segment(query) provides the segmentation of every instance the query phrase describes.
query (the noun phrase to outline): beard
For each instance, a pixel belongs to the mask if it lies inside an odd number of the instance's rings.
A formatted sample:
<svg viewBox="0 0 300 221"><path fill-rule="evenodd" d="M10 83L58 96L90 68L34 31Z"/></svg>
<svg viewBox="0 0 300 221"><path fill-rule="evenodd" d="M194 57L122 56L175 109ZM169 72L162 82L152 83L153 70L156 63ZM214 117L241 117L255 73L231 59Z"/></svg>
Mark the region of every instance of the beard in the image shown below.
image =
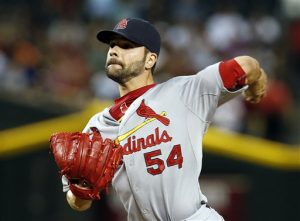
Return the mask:
<svg viewBox="0 0 300 221"><path fill-rule="evenodd" d="M118 60L113 58L108 61L105 66L105 69L107 77L116 82L119 84L123 85L130 80L140 75L144 70L144 68L146 56L141 60L138 60L128 65L126 65ZM115 64L113 65L109 67L110 64Z"/></svg>

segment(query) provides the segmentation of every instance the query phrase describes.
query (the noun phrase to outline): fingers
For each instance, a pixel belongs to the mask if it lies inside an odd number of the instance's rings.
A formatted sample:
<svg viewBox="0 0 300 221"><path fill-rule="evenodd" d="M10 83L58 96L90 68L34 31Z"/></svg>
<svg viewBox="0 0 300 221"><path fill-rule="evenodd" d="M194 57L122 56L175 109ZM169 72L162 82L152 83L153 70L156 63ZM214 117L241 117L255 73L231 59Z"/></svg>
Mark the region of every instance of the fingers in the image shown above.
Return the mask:
<svg viewBox="0 0 300 221"><path fill-rule="evenodd" d="M257 103L261 101L265 95L266 94L267 82L267 76L264 71L265 70L261 69L261 74L258 80L249 86L249 88L245 91L244 95L246 100L252 103Z"/></svg>
<svg viewBox="0 0 300 221"><path fill-rule="evenodd" d="M258 103L263 99L264 95L257 95L253 96L245 96L245 98L248 102L253 103Z"/></svg>
<svg viewBox="0 0 300 221"><path fill-rule="evenodd" d="M265 91L256 92L250 91L246 91L244 94L246 100L252 103L258 103L263 99L265 95Z"/></svg>

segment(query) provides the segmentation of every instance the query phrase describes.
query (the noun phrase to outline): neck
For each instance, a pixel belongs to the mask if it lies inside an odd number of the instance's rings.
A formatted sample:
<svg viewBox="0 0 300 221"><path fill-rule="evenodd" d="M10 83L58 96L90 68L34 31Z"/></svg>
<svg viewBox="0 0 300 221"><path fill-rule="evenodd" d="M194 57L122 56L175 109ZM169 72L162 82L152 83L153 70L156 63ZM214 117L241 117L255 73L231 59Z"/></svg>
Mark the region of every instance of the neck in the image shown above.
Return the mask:
<svg viewBox="0 0 300 221"><path fill-rule="evenodd" d="M121 97L132 91L142 87L145 86L149 85L154 83L154 81L153 77L151 73L144 73L140 75L138 75L138 76L119 86L120 97Z"/></svg>

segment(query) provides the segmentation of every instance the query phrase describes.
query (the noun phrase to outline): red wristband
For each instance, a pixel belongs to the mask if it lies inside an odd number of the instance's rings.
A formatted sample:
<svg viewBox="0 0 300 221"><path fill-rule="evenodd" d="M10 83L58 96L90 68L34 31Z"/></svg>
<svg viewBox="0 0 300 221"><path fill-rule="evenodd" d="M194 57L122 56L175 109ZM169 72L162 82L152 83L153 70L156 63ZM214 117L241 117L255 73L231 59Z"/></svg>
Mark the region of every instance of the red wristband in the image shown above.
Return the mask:
<svg viewBox="0 0 300 221"><path fill-rule="evenodd" d="M229 90L236 89L240 88L244 86L246 82L246 74L239 64L233 59L226 61L220 63L219 68L220 75L222 79L224 87Z"/></svg>

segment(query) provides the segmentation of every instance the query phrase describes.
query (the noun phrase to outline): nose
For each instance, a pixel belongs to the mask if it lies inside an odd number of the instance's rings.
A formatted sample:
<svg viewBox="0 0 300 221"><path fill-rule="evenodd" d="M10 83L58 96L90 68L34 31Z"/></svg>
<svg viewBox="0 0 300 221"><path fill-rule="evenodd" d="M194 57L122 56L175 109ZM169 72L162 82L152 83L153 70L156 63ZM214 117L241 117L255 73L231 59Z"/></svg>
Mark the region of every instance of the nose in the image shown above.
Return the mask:
<svg viewBox="0 0 300 221"><path fill-rule="evenodd" d="M109 52L109 56L112 57L118 57L118 46L112 46L114 47L110 47Z"/></svg>

